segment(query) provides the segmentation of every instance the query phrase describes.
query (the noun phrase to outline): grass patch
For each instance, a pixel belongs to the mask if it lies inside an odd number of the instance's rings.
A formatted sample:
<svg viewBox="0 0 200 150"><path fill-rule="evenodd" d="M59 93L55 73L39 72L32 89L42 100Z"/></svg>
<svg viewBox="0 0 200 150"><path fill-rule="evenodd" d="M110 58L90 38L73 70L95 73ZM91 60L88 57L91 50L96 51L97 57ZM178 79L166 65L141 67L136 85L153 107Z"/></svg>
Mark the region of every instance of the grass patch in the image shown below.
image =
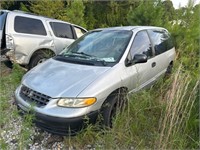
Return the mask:
<svg viewBox="0 0 200 150"><path fill-rule="evenodd" d="M25 116L23 119L19 116L18 111L15 105L14 104L14 92L16 88L19 84L23 75L26 72L19 66L14 64L12 71L5 67L4 64L1 64L1 68L0 89L0 127L1 125L0 132L0 148L3 149L10 149L15 148L15 144L18 144L17 148L19 149L23 149L27 147L29 140L30 136L32 132L31 128L32 120L30 115ZM19 133L11 133L15 128L20 125L24 126L22 127L24 128L18 128L21 130L17 132ZM10 140L8 136L5 140L6 135L9 135L11 139ZM8 144L8 142L14 143L13 144L13 145ZM20 124L15 124L15 122L17 122ZM5 137L3 139L2 135L3 136Z"/></svg>

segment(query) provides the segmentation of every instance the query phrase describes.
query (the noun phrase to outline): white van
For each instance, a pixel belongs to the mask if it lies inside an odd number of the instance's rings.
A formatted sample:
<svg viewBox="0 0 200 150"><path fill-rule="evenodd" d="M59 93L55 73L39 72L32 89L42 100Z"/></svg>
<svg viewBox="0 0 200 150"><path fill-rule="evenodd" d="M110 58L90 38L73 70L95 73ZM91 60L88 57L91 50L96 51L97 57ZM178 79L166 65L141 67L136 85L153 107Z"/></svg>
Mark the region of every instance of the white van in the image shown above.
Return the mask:
<svg viewBox="0 0 200 150"><path fill-rule="evenodd" d="M76 39L83 35L87 30L77 25L62 21L54 19L27 13L20 11L16 11L0 10L0 37L1 55L4 55L13 62L15 62L21 65L26 66L30 69L37 65L37 64L42 62L48 58L55 55L59 53L66 47L69 45Z"/></svg>

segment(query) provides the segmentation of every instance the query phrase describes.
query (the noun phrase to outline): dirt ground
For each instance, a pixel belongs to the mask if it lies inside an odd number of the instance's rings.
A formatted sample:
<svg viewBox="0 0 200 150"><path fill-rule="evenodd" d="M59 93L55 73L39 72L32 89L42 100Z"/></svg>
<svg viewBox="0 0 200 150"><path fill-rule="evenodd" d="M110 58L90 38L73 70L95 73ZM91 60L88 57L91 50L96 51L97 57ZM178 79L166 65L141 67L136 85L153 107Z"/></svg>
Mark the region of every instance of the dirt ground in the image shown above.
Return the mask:
<svg viewBox="0 0 200 150"><path fill-rule="evenodd" d="M7 61L3 61L5 62L0 62L0 77L5 76L11 73L12 69L12 65L11 62Z"/></svg>

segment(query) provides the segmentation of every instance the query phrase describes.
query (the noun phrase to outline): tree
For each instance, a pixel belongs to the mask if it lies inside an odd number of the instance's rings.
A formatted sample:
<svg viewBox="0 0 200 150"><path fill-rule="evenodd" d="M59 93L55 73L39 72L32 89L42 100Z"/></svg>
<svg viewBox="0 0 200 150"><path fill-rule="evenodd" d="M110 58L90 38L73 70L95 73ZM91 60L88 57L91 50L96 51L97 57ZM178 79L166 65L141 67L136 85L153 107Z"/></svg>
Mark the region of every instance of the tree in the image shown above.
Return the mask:
<svg viewBox="0 0 200 150"><path fill-rule="evenodd" d="M163 18L164 12L161 1L159 0L157 0L147 1L144 0L139 2L141 3L135 8L130 9L130 10L127 16L128 23L131 25L145 25L149 26L150 25L161 26L165 23L164 22Z"/></svg>
<svg viewBox="0 0 200 150"><path fill-rule="evenodd" d="M72 23L77 24L81 26L86 27L86 25L84 21L84 13L85 7L82 0L75 0L73 1L69 1L67 7L67 8L64 12L65 19L64 17L64 19Z"/></svg>
<svg viewBox="0 0 200 150"><path fill-rule="evenodd" d="M97 19L95 19L94 14L94 10L95 8L92 0L89 0L85 2L85 11L84 18L85 22L87 25L87 29L92 30L90 29L94 29L94 27L97 21Z"/></svg>
<svg viewBox="0 0 200 150"><path fill-rule="evenodd" d="M30 9L32 12L36 14L45 16L57 19L63 19L64 17L65 7L66 7L63 1L61 0L55 0L57 1L51 0L41 0L39 1L30 1L31 4Z"/></svg>
<svg viewBox="0 0 200 150"><path fill-rule="evenodd" d="M173 4L171 0L166 0L162 2L163 7L164 11L164 17L168 19L167 20L171 21L175 19L176 15L175 14L175 10L173 6Z"/></svg>
<svg viewBox="0 0 200 150"><path fill-rule="evenodd" d="M8 0L10 1L0 1L0 9L4 9L13 10L16 8L17 8L18 5L17 4L19 3L13 0Z"/></svg>

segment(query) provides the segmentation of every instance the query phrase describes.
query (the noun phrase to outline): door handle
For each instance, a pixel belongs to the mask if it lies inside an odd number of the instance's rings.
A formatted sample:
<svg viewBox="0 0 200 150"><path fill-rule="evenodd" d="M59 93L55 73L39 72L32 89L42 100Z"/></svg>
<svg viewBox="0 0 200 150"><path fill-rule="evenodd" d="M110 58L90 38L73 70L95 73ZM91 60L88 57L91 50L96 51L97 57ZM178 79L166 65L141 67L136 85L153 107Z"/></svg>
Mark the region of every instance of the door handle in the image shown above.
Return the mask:
<svg viewBox="0 0 200 150"><path fill-rule="evenodd" d="M152 68L156 66L156 62L153 62L152 64Z"/></svg>

